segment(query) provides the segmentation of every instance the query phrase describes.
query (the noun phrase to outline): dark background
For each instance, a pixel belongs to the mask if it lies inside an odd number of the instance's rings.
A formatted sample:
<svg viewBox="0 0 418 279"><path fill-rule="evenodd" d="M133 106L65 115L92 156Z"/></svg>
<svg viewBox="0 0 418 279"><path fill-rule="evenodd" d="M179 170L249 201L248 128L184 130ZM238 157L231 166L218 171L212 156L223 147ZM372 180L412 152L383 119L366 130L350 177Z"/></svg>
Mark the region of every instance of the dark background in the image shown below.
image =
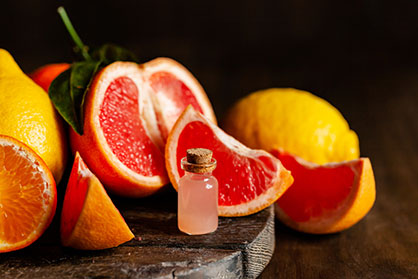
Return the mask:
<svg viewBox="0 0 418 279"><path fill-rule="evenodd" d="M136 52L143 62L159 56L173 57L189 68L202 84L213 104L217 116L221 120L229 107L239 98L253 91L271 87L293 87L309 91L328 100L341 111L360 138L361 155L371 158L376 179L377 199L373 209L360 223L343 233L319 237L296 233L276 222L276 249L272 260L261 278L418 278L418 148L418 1L353 0L349 1L301 0L239 1L54 1L20 1L2 0L0 4L0 47L8 49L26 72L48 63L72 60L72 44L56 12L58 5L64 5L84 42L92 46L110 42L122 45Z"/></svg>
<svg viewBox="0 0 418 279"><path fill-rule="evenodd" d="M320 0L218 1L105 1L20 1L2 0L0 10L0 46L10 51L25 71L31 71L42 64L72 60L72 44L55 9L60 5L64 5L85 44L94 46L107 42L111 42L122 45L132 50L145 62L155 57L164 56L172 57L187 66L203 85L212 101L220 119L234 100L255 90L272 87L294 87L307 90L328 100L340 109L347 118L351 120L351 111L362 105L363 94L375 94L376 100L397 95L397 91L383 92L378 87L385 82L401 77L399 82L404 83L417 78L418 68L418 1L412 0L383 1L379 0L328 1Z"/></svg>

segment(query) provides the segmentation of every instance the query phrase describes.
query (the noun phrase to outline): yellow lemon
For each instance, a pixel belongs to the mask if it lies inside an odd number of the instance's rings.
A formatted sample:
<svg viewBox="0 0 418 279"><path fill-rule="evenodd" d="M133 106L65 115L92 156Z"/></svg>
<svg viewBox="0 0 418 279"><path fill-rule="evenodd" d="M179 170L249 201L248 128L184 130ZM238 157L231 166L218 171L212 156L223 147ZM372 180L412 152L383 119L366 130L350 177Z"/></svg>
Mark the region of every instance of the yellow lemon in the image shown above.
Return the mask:
<svg viewBox="0 0 418 279"><path fill-rule="evenodd" d="M359 142L356 133L350 129L347 122L339 111L328 102L308 92L291 88L273 88L255 92L237 102L228 113L225 123L225 130L249 147L264 149L268 151L280 148L306 160L320 164L355 159L359 157Z"/></svg>
<svg viewBox="0 0 418 279"><path fill-rule="evenodd" d="M43 159L58 183L62 176L65 166L67 155L67 144L62 122L59 116L56 112L46 92L23 73L9 52L0 48L0 134L11 136L23 142L29 146Z"/></svg>

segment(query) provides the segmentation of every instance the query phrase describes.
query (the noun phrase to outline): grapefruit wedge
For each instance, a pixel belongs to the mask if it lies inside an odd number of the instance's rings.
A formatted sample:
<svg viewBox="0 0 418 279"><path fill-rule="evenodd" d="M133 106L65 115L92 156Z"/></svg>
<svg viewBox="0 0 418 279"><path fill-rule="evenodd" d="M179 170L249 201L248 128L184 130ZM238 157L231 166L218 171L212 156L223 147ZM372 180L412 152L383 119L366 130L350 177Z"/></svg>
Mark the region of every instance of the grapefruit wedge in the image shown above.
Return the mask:
<svg viewBox="0 0 418 279"><path fill-rule="evenodd" d="M184 173L180 166L180 159L186 155L186 150L190 148L206 148L213 151L213 156L218 162L213 174L219 182L218 209L220 216L243 216L255 213L269 206L283 194L292 183L293 179L291 175L273 155L261 150L251 150L224 132L207 118L190 106L188 106L179 118L170 133L167 141L165 157L167 170L172 184L177 191L178 182Z"/></svg>
<svg viewBox="0 0 418 279"><path fill-rule="evenodd" d="M31 244L39 238L47 228L51 222L55 213L57 201L56 186L53 176L43 160L29 147L23 143L9 136L0 135L0 253L17 250L25 247Z"/></svg>
<svg viewBox="0 0 418 279"><path fill-rule="evenodd" d="M88 168L77 152L75 158L67 187L62 210L61 221L61 240L64 246L85 250L97 250L115 247L127 241L131 240L134 236L121 215L114 205L100 182Z"/></svg>
<svg viewBox="0 0 418 279"><path fill-rule="evenodd" d="M335 233L351 227L363 218L371 209L375 200L375 182L371 162L367 157L339 163L331 163L320 165L309 162L280 150L276 150L271 153L279 158L285 167L291 171L294 178L293 186L275 203L276 215L283 223L296 230L308 233L317 234Z"/></svg>
<svg viewBox="0 0 418 279"><path fill-rule="evenodd" d="M163 140L166 140L171 129L178 118L187 106L190 105L195 109L204 115L214 123L216 123L216 119L210 102L203 88L193 75L183 66L177 62L169 58L157 58L142 65L144 79L149 86L151 98L152 98L158 124Z"/></svg>
<svg viewBox="0 0 418 279"><path fill-rule="evenodd" d="M73 152L78 151L92 170L111 192L125 196L140 197L152 194L168 182L168 178L164 166L164 157L162 151L163 145L156 122L152 104L144 84L141 71L136 63L126 62L116 62L106 67L96 75L89 91L86 96L84 107L84 132L82 137L71 129L70 134L70 141Z"/></svg>

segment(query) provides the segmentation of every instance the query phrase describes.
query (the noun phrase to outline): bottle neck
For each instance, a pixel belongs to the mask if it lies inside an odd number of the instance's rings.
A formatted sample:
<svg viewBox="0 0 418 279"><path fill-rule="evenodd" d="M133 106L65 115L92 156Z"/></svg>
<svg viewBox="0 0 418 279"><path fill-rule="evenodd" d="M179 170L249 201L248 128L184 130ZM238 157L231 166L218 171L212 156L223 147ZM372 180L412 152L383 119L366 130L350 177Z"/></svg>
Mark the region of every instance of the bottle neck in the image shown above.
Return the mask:
<svg viewBox="0 0 418 279"><path fill-rule="evenodd" d="M187 157L185 157L181 159L181 168L186 172L191 172L197 174L203 173L206 174L210 174L215 170L217 163L215 159L213 157L211 162L206 164L199 164L191 163L187 161Z"/></svg>
<svg viewBox="0 0 418 279"><path fill-rule="evenodd" d="M198 175L205 176L210 176L212 175L212 171L203 173L199 173L191 172L184 170L186 176L187 175L195 175L200 176Z"/></svg>

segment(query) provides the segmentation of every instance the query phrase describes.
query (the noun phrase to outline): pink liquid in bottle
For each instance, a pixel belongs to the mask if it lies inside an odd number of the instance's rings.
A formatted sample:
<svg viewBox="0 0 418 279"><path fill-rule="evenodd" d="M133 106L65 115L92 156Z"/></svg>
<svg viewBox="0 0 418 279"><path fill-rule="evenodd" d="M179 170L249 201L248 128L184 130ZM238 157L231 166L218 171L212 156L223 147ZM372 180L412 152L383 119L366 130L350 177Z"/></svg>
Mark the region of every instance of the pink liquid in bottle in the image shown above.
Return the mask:
<svg viewBox="0 0 418 279"><path fill-rule="evenodd" d="M188 234L193 235L205 234L213 232L218 228L218 183L216 179L211 173L216 166L216 161L211 158L212 152L208 149L198 149L189 149L187 160L186 157L181 160L182 167L185 171L185 175L179 180L178 197L178 226L181 231ZM197 151L197 154L206 154L210 154L210 157L196 162L189 154Z"/></svg>

